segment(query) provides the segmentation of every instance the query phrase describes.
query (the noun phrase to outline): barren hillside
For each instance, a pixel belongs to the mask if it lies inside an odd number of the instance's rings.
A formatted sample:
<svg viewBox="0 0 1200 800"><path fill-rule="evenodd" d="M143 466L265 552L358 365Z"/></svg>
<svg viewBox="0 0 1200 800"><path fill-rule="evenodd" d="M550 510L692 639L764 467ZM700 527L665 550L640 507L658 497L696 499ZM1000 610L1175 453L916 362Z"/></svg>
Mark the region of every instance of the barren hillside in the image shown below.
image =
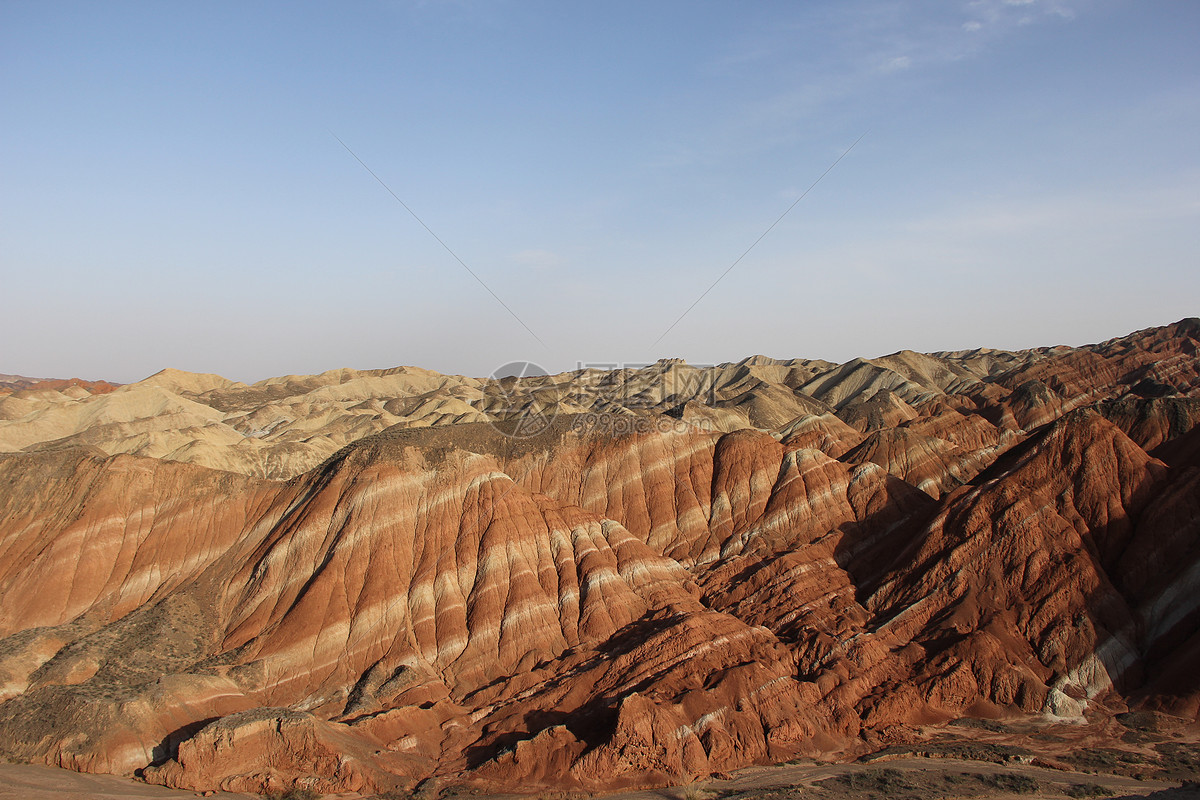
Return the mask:
<svg viewBox="0 0 1200 800"><path fill-rule="evenodd" d="M962 718L1073 721L1104 730L1118 714L1152 712L1184 732L1200 715L1200 319L1190 319L1085 347L895 355L841 364L760 357L704 369L666 360L641 369L490 381L406 368L276 378L252 385L171 370L101 394L70 386L20 388L0 398L0 749L9 759L127 775L183 789L377 791L434 778L500 788L617 788L670 784L817 753L858 754L919 739L923 728Z"/></svg>

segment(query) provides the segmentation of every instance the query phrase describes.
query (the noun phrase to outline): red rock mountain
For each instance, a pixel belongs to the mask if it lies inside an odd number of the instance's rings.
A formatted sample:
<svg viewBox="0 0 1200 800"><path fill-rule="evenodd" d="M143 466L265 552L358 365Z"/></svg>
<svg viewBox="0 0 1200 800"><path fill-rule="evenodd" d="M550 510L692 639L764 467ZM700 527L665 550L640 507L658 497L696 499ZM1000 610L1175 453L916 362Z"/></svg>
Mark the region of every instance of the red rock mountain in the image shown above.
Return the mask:
<svg viewBox="0 0 1200 800"><path fill-rule="evenodd" d="M277 379L252 386L172 371L104 395L17 392L0 403L0 575L0 750L6 758L129 775L184 789L367 791L409 786L431 776L506 788L656 786L810 753L867 746L899 728L969 716L1049 715L1066 719L1144 708L1200 719L1200 321L1194 319L1081 348L912 354L839 364L759 358L703 369L668 360L642 369L484 382L409 369Z"/></svg>

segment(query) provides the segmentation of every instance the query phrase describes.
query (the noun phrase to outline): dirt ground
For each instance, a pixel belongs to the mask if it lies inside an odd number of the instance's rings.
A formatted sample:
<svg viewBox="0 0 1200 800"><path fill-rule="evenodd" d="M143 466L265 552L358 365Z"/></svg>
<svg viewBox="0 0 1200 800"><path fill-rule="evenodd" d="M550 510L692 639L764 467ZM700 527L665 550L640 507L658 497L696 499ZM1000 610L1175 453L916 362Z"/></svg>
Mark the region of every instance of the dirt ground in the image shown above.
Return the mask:
<svg viewBox="0 0 1200 800"><path fill-rule="evenodd" d="M117 776L84 774L46 766L8 764L0 763L0 797L4 800L134 800L171 800L175 798L195 798L197 793L172 790ZM256 796L219 793L213 797L224 798L247 798Z"/></svg>
<svg viewBox="0 0 1200 800"><path fill-rule="evenodd" d="M593 797L614 800L880 800L887 798L930 800L1009 798L1039 799L1152 797L1156 800L1200 800L1200 734L1192 724L1160 715L1121 715L1084 724L1046 724L1028 720L1007 723L967 720L927 729L899 729L832 762L803 758L783 765L746 768L726 777L666 788L595 795L577 791L540 791L519 800L581 800ZM49 767L0 763L0 800L166 800L197 797L197 793L167 789L116 776L82 774ZM445 786L440 797L458 800L518 800L521 796L493 794L465 787ZM215 793L214 798L256 798L247 794Z"/></svg>
<svg viewBox="0 0 1200 800"><path fill-rule="evenodd" d="M941 798L995 798L1022 797L1028 800L1074 798L1121 798L1150 796L1156 800L1200 800L1200 784L1181 789L1181 781L1147 780L1118 775L1057 770L1020 764L1004 765L956 759L914 757L891 760L885 763L799 764L744 769L727 780L713 780L686 786L604 795L605 800L800 800L872 800L876 798L914 798L918 800ZM43 766L0 764L0 798L16 800L167 800L196 797L197 793L167 789L116 776L82 774ZM591 795L552 791L533 796L547 800L577 800ZM257 798L251 794L216 793L213 798ZM465 793L458 796L494 800L506 796Z"/></svg>

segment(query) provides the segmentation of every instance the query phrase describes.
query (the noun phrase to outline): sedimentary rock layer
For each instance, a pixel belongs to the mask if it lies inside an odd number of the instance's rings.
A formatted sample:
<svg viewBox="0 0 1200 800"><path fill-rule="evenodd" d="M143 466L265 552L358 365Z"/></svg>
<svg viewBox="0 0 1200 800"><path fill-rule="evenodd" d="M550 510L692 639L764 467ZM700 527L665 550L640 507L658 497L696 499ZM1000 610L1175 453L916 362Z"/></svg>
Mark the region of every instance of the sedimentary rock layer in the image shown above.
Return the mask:
<svg viewBox="0 0 1200 800"><path fill-rule="evenodd" d="M893 728L975 714L1081 716L1148 707L1196 719L1200 704L1200 469L1195 421L1200 415L1200 322L1190 320L1084 348L925 354L907 353L844 365L760 358L704 370L669 361L624 374L589 372L497 383L407 369L280 379L245 387L217 377L168 372L107 394L76 398L18 391L0 401L0 464L0 751L10 758L126 774L185 789L371 791L453 776L503 787L562 786L594 789L675 782L869 740Z"/></svg>

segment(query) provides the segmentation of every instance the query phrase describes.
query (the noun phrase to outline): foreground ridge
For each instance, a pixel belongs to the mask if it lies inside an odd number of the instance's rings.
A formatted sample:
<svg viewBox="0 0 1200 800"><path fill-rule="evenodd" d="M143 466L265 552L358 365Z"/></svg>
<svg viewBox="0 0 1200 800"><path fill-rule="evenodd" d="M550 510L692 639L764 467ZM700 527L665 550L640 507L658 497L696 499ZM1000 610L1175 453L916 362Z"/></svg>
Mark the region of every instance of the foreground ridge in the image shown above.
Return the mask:
<svg viewBox="0 0 1200 800"><path fill-rule="evenodd" d="M760 357L705 369L667 360L641 369L487 381L418 370L339 371L246 384L170 370L121 388L27 386L0 397L0 750L9 759L122 774L181 789L379 791L436 779L493 787L606 789L669 784L825 752L856 754L916 740L922 727L966 717L1099 724L1134 711L1185 724L1200 718L1200 320L1190 319L1084 347L896 355L841 364Z"/></svg>

